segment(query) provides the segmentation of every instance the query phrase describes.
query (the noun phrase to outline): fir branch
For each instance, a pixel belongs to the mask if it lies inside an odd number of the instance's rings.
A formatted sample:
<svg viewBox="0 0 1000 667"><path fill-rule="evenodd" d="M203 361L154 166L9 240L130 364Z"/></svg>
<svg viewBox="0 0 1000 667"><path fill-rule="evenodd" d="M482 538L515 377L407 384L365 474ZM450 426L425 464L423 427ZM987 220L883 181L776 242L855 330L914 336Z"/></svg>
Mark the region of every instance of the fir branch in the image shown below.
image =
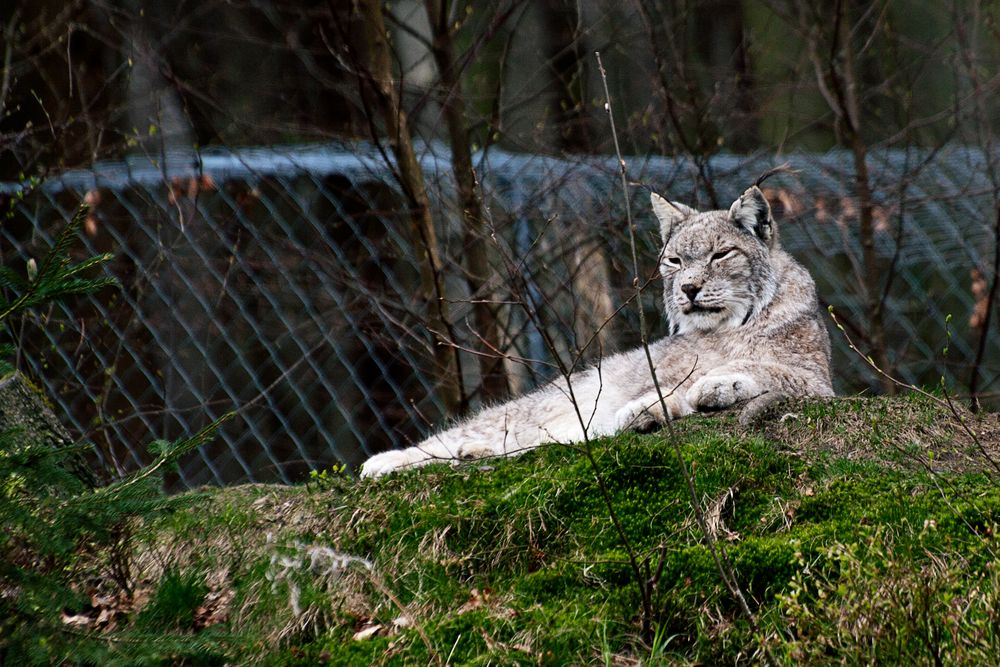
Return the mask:
<svg viewBox="0 0 1000 667"><path fill-rule="evenodd" d="M82 273L101 266L111 260L112 255L107 253L95 256L76 264L70 264L69 250L89 212L89 206L81 205L71 221L59 234L35 275L25 280L7 267L0 271L0 286L20 294L12 301L0 300L0 322L31 307L76 294L91 293L110 285L118 285L117 280L111 277L85 278Z"/></svg>
<svg viewBox="0 0 1000 667"><path fill-rule="evenodd" d="M234 416L236 412L228 412L189 438L165 444L161 449L160 453L154 461L140 470L116 482L95 490L90 496L90 500L102 500L116 495L156 473L164 467L197 448L206 444L214 437L215 433L220 426Z"/></svg>

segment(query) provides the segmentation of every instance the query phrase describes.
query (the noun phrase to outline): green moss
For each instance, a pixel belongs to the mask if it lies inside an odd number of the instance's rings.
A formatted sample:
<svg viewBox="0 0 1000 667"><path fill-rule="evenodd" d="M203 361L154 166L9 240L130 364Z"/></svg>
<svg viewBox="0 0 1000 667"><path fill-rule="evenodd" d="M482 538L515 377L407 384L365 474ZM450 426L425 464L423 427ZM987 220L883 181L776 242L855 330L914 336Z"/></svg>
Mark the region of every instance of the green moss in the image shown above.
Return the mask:
<svg viewBox="0 0 1000 667"><path fill-rule="evenodd" d="M758 654L762 642L782 662L816 655L802 641L837 635L838 612L862 613L866 585L889 601L902 584L932 570L947 594L970 599L973 583L953 574L959 562L986 577L995 558L1000 492L988 476L975 470L927 472L926 466L909 464L931 444L946 447L957 430L947 427L947 416L924 398L843 400L802 404L788 420L746 433L727 415L677 421L674 434L704 512L719 524L718 547L728 555L741 588L758 617L760 631L755 635L723 581L697 522L675 447L665 433L621 436L592 443L592 460L578 447L547 446L515 459L456 467L438 465L377 481L350 481L339 476L304 487L252 487L208 491L202 501L151 526L150 543L171 540L206 546L181 558L186 567L227 565L227 585L236 591L227 627L257 649L238 649L230 659L277 665L460 664L583 664L633 660L707 664L733 663ZM356 567L320 576L308 560L278 576L274 554L293 556L310 544L371 561L372 570ZM661 635L655 648L638 641L642 605L629 551L644 577L659 576L652 594L653 620ZM928 623L963 630L944 608L930 605ZM923 655L903 640L888 653L901 659ZM300 616L292 614L289 582L296 583ZM359 628L382 626L372 638L353 640ZM865 660L840 645L829 657ZM979 643L990 641L982 623L974 629ZM988 600L978 606L976 620L988 618Z"/></svg>

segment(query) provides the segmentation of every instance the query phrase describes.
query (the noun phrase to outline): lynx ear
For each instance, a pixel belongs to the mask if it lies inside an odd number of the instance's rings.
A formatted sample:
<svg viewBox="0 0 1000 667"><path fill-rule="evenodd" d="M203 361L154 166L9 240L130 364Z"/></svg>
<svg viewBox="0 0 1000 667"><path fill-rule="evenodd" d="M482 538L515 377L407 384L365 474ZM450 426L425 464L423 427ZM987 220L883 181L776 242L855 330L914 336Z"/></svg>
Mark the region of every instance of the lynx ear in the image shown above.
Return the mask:
<svg viewBox="0 0 1000 667"><path fill-rule="evenodd" d="M759 238L764 244L769 246L773 245L774 233L774 223L769 204L760 189L756 186L752 186L743 193L740 198L733 203L729 210L729 217L731 222L741 229Z"/></svg>
<svg viewBox="0 0 1000 667"><path fill-rule="evenodd" d="M690 217L698 214L698 211L683 204L668 201L655 193L651 193L651 202L653 211L660 223L661 227L661 236L665 244L668 241L671 235L673 229L676 224Z"/></svg>

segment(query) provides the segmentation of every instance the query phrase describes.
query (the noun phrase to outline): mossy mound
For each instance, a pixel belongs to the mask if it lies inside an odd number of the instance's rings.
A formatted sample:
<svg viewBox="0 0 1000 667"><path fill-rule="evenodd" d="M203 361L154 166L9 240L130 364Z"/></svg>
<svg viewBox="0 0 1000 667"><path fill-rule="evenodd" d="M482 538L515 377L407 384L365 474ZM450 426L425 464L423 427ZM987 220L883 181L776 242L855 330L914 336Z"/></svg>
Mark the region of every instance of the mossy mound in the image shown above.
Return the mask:
<svg viewBox="0 0 1000 667"><path fill-rule="evenodd" d="M141 529L137 576L151 589L166 576L207 586L206 602L194 617L213 616L209 629L228 637L218 660L276 665L733 664L865 663L874 660L986 664L1000 653L996 529L1000 514L1000 489L982 450L994 451L996 416L968 423L991 440L975 442L948 411L924 398L842 400L795 405L761 426L742 430L730 414L677 421L673 434L625 435L592 443L592 459L579 447L551 445L515 458L453 467L438 465L369 482L329 473L299 487L251 486L203 491L170 515ZM695 492L758 623L754 629L725 586L695 518L687 484L678 464L675 441L693 476ZM642 609L630 552L643 577L658 581L652 592L653 641L640 637ZM159 605L162 616L179 618Z"/></svg>

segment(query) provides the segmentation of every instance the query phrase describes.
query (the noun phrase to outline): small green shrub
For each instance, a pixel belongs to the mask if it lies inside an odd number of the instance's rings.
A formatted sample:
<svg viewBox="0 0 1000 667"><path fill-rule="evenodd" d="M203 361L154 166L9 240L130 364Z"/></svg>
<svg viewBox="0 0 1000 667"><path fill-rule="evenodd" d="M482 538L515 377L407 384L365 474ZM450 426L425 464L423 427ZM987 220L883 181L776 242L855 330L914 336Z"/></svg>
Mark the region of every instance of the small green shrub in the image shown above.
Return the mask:
<svg viewBox="0 0 1000 667"><path fill-rule="evenodd" d="M175 569L169 569L160 580L152 598L140 612L136 620L136 625L144 630L189 631L194 628L196 612L204 601L209 589L201 576L193 572L181 572Z"/></svg>
<svg viewBox="0 0 1000 667"><path fill-rule="evenodd" d="M1000 584L995 561L977 570L970 569L967 561L958 553L925 553L923 559L910 559L897 552L883 530L862 543L836 543L825 549L821 557L791 579L787 592L776 596L789 633L778 644L781 656L793 664L991 664L1000 653Z"/></svg>
<svg viewBox="0 0 1000 667"><path fill-rule="evenodd" d="M204 599L204 587L186 575L168 573L143 619L142 627L130 628L128 615L134 586L131 569L135 543L132 528L183 507L190 501L184 497L165 498L160 476L181 456L209 441L218 425L218 421L189 439L160 443L152 464L107 486L93 488L80 466L80 446L54 446L41 436L15 429L0 433L0 595L0 664L21 665L162 665L181 661L187 664L216 664L232 641L212 631L197 639L187 635L192 628L196 598ZM71 295L92 292L114 283L111 278L85 276L111 258L105 254L72 264L68 250L88 212L82 206L38 266L33 261L25 278L8 266L0 267L0 328L23 313ZM0 376L12 370L10 365L0 361ZM0 345L0 355L11 352L10 345Z"/></svg>

